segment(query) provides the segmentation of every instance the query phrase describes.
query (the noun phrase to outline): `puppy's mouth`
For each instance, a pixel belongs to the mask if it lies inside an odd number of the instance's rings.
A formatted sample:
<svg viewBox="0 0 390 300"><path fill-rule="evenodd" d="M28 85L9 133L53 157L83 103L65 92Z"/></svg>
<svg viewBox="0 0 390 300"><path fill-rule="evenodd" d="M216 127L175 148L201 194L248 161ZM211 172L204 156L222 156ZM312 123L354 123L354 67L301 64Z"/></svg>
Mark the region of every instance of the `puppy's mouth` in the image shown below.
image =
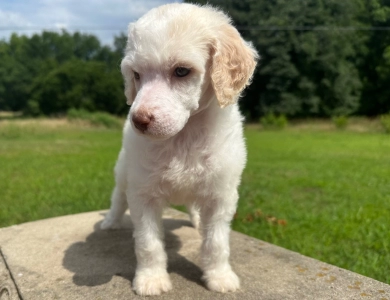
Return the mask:
<svg viewBox="0 0 390 300"><path fill-rule="evenodd" d="M146 119L134 121L134 118L132 118L131 121L134 131L140 135L148 138L154 140L166 140L176 135L181 130L174 130L172 126L167 122L161 124L153 119L149 120Z"/></svg>

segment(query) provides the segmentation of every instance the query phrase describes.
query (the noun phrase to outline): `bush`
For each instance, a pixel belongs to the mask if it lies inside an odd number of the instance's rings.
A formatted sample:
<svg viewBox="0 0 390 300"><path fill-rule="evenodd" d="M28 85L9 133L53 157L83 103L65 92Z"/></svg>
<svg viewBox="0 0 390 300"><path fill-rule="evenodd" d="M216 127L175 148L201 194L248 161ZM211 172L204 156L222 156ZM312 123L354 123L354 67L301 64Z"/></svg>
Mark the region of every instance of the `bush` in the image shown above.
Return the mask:
<svg viewBox="0 0 390 300"><path fill-rule="evenodd" d="M28 116L37 117L41 115L41 113L40 106L38 102L34 100L29 100L27 103L25 108L23 112L25 116L26 115Z"/></svg>
<svg viewBox="0 0 390 300"><path fill-rule="evenodd" d="M260 119L260 122L265 129L283 129L288 125L288 121L285 115L282 115L276 116L272 113L269 113Z"/></svg>
<svg viewBox="0 0 390 300"><path fill-rule="evenodd" d="M29 109L39 109L40 113L44 115L50 115L63 114L72 108L83 109L89 111L104 111L113 114L121 114L128 110L123 92L122 83L123 79L119 71L108 69L104 62L90 61L84 61L75 59L71 59L56 67L51 69L51 71L42 73L34 79L34 83L31 88L31 97L34 101Z"/></svg>
<svg viewBox="0 0 390 300"><path fill-rule="evenodd" d="M380 116L380 122L382 126L383 130L384 128L385 133L390 134L390 112L389 114L383 115Z"/></svg>
<svg viewBox="0 0 390 300"><path fill-rule="evenodd" d="M85 110L81 109L69 109L67 113L67 116L69 120L82 120L87 122L95 126L102 126L108 128L121 128L122 126L122 121L118 118L105 112L89 112Z"/></svg>
<svg viewBox="0 0 390 300"><path fill-rule="evenodd" d="M347 116L335 116L333 117L332 118L333 124L335 125L337 129L341 130L345 129L348 125L348 123L349 121Z"/></svg>

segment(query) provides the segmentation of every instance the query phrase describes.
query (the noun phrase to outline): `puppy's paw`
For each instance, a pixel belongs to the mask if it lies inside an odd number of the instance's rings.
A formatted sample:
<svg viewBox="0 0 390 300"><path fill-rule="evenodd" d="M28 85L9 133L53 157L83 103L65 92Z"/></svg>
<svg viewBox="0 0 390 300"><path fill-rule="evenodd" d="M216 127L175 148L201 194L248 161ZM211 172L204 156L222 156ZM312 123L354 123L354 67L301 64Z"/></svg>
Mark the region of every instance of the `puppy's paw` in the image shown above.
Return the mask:
<svg viewBox="0 0 390 300"><path fill-rule="evenodd" d="M203 278L206 282L206 285L209 290L224 293L229 292L233 292L240 288L240 284L239 279L235 273L231 270L223 272L209 271L205 272Z"/></svg>
<svg viewBox="0 0 390 300"><path fill-rule="evenodd" d="M111 218L108 216L106 216L106 217L101 224L100 227L103 230L115 229L119 229L122 228L121 221L122 220L115 220Z"/></svg>
<svg viewBox="0 0 390 300"><path fill-rule="evenodd" d="M172 285L168 274L165 270L157 271L151 270L145 271L137 272L133 282L133 289L137 294L142 296L159 295L164 292L166 292L172 289Z"/></svg>

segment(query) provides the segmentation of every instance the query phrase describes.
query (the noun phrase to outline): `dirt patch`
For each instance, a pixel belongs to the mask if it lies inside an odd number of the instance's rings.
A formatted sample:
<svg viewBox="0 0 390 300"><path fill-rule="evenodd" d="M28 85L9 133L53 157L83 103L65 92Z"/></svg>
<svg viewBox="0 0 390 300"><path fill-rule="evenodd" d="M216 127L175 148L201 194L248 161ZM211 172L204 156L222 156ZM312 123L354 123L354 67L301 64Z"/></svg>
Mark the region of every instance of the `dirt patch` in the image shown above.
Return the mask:
<svg viewBox="0 0 390 300"><path fill-rule="evenodd" d="M10 119L0 120L0 127L9 125L13 126L24 127L43 127L48 129L67 128L74 128L82 126L91 127L88 122L71 122L66 118L44 118L40 119Z"/></svg>

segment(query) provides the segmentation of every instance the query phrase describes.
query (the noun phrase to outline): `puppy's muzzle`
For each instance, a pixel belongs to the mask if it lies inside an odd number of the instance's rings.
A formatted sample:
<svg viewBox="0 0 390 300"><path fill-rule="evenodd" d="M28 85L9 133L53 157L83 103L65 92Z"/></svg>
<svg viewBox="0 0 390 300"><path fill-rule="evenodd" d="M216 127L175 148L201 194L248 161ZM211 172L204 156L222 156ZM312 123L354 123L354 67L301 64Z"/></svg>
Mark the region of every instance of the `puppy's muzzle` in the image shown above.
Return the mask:
<svg viewBox="0 0 390 300"><path fill-rule="evenodd" d="M132 115L132 121L134 125L139 131L144 132L148 129L148 127L152 122L153 120L153 116L151 114L143 113L137 113Z"/></svg>

